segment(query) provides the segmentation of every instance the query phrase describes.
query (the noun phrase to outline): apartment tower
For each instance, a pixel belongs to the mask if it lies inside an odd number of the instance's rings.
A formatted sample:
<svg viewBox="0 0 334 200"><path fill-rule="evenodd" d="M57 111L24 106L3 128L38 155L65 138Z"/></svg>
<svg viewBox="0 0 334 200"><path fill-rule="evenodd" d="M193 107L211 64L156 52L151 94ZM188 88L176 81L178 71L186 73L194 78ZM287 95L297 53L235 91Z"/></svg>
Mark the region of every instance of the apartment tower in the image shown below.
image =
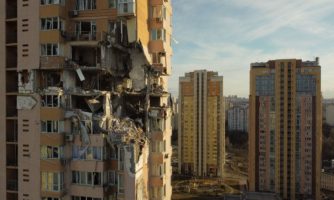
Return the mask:
<svg viewBox="0 0 334 200"><path fill-rule="evenodd" d="M172 9L170 0L21 0L0 0L0 73L0 148L0 199L7 200L56 200L167 199L171 199L171 118L172 112L167 82L171 71L171 23Z"/></svg>
<svg viewBox="0 0 334 200"><path fill-rule="evenodd" d="M322 105L321 82L321 68L317 59L314 61L305 61L294 59L273 60L265 63L252 63L250 73L249 138L249 190L259 192L271 192L279 194L284 199L320 199L321 148L322 144Z"/></svg>
<svg viewBox="0 0 334 200"><path fill-rule="evenodd" d="M225 160L225 117L223 91L223 77L218 75L218 73L204 70L200 70L189 73L186 73L184 77L180 77L179 84L179 91L178 144L178 172L184 174L190 174L198 176L222 176L223 167Z"/></svg>

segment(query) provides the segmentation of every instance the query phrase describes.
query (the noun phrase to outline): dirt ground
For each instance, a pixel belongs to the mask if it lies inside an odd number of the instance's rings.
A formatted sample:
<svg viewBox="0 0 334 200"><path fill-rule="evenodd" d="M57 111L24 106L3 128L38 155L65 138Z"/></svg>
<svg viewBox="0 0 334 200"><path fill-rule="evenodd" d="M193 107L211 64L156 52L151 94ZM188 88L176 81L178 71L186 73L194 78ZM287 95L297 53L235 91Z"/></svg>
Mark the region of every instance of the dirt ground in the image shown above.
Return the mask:
<svg viewBox="0 0 334 200"><path fill-rule="evenodd" d="M172 200L196 200L205 199L209 200L224 199L225 194L240 194L241 191L245 189L245 186L247 178L247 169L248 165L247 156L247 150L243 149L234 148L229 146L227 149L225 169L223 173L223 178L214 178L196 179L188 177L189 178L174 176L172 182L173 188L173 193ZM177 164L177 158L173 158L174 164L173 163L174 169ZM177 156L177 150L175 146L173 150L174 155L172 156Z"/></svg>

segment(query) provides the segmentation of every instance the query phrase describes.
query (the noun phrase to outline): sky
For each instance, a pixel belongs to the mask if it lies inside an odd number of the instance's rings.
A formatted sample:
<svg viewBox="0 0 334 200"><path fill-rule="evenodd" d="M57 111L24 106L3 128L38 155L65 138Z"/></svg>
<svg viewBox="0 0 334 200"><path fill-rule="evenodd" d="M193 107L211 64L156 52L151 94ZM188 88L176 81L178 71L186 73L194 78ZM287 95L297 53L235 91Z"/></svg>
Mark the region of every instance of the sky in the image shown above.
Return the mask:
<svg viewBox="0 0 334 200"><path fill-rule="evenodd" d="M250 63L257 62L265 62L269 60L287 58L295 58L305 60L313 60L319 56L322 69L322 90L324 98L334 98L334 0L205 0L173 0L173 40L172 75L169 82L169 89L173 95L178 95L178 78L188 72L198 69L205 69L217 72L224 77L224 95L236 95L247 98L249 94L249 75Z"/></svg>

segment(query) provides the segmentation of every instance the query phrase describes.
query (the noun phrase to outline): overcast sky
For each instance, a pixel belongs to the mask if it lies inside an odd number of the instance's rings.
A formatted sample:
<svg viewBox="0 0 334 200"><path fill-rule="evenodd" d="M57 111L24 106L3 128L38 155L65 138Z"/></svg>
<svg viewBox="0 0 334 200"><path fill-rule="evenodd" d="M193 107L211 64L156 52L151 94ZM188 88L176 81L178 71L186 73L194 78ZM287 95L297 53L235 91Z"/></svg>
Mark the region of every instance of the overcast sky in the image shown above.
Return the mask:
<svg viewBox="0 0 334 200"><path fill-rule="evenodd" d="M197 69L205 69L218 72L224 76L224 95L235 95L247 97L249 93L249 65L253 62L264 62L271 59L292 58L307 60L314 60L318 55L322 69L322 90L325 98L334 98L334 0L173 0L173 37L177 42L173 44L173 74L170 79L170 91L175 95L178 91L178 78L188 72Z"/></svg>

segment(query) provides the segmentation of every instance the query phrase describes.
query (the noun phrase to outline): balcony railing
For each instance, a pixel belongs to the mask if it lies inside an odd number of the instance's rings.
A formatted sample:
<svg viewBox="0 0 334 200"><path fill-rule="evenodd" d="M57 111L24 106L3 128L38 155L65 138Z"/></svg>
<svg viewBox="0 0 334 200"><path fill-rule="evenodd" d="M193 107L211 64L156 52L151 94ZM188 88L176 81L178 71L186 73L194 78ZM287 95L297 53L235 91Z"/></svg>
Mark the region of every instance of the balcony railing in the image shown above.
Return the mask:
<svg viewBox="0 0 334 200"><path fill-rule="evenodd" d="M103 33L99 33L91 31L82 31L80 32L68 32L64 33L66 41L100 41L102 38Z"/></svg>

